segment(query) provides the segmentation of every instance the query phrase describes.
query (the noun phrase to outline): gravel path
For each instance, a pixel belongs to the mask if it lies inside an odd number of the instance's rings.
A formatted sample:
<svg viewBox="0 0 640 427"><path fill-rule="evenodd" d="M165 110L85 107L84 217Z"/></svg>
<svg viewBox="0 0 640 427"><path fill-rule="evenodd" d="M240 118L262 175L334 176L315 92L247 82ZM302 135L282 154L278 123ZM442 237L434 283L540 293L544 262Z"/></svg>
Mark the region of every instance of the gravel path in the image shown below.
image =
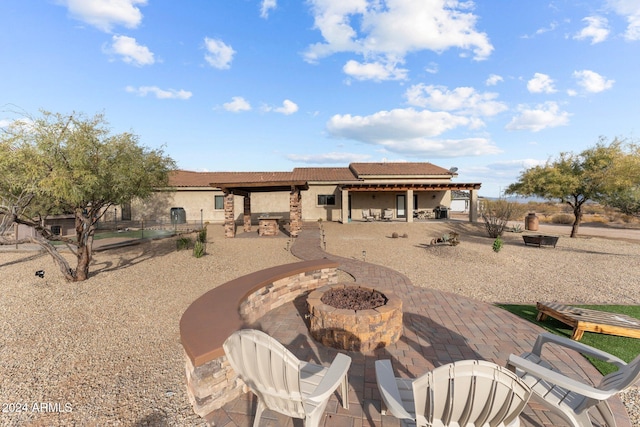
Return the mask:
<svg viewBox="0 0 640 427"><path fill-rule="evenodd" d="M196 260L189 251L176 252L174 241L159 241L96 253L91 278L83 283L66 283L49 257L35 252L0 251L0 364L2 371L0 378L0 426L107 425L136 426L198 426L206 424L191 411L184 386L184 363L178 328L180 316L192 301L211 288L244 274L274 265L299 261L287 251L287 238L246 238L224 239L222 227L212 226L209 230L208 256ZM481 228L465 223L450 225L442 223L418 224L386 223L352 224L348 226L325 223L327 250L338 255L362 259L365 250L367 261L384 264L405 274L417 285L452 291L489 302L511 302L534 303L537 299L572 303L607 303L640 304L639 268L640 244L593 238L572 239L561 238L556 249L523 247L520 235L508 234L501 253L491 251L492 240L484 236ZM454 226L460 233L461 245L454 247L425 247L431 241ZM625 396L630 413L638 414L638 390ZM407 238L391 239L393 231L409 234ZM36 270L45 270L45 279L34 276Z"/></svg>

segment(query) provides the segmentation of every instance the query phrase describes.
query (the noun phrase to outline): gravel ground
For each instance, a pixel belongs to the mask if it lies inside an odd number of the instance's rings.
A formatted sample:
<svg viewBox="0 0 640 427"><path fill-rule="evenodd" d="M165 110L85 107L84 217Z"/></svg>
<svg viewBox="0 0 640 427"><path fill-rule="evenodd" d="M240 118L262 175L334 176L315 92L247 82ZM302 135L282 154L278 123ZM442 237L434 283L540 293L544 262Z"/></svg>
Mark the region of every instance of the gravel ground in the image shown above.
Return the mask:
<svg viewBox="0 0 640 427"><path fill-rule="evenodd" d="M198 426L206 424L191 411L185 389L183 352L179 340L179 318L190 303L209 289L239 276L274 265L299 261L286 250L287 238L224 239L222 227L211 226L206 256L196 260L189 251L176 252L174 241L159 241L96 253L90 280L79 283L66 283L49 256L34 252L0 251L0 364L3 370L0 379L0 425L14 426L99 425L145 426ZM384 264L407 275L418 286L427 286L490 302L512 302L533 303L538 299L571 303L605 303L640 304L639 267L640 244L595 238L561 239L555 249L524 247L520 234L507 234L501 253L491 251L492 240L484 236L482 229L467 223L391 224L378 223L342 225L325 223L327 250L339 255L361 259L366 250L366 261ZM460 234L461 245L454 247L428 246L430 240L455 228ZM637 389L623 396L633 420L640 420ZM393 232L409 234L407 238L391 239ZM36 270L46 270L44 279L34 276Z"/></svg>

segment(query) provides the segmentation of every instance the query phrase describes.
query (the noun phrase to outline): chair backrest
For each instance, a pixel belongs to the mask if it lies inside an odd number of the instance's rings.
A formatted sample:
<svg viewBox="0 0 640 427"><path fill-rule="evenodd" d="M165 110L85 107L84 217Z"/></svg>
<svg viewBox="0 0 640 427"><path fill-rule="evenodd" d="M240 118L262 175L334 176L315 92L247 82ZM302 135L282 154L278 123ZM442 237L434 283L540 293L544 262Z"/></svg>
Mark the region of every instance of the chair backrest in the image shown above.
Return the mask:
<svg viewBox="0 0 640 427"><path fill-rule="evenodd" d="M241 330L234 333L224 342L223 347L232 367L237 374L268 408L292 417L304 418L305 414L300 387L300 361L280 343L263 332L256 330Z"/></svg>
<svg viewBox="0 0 640 427"><path fill-rule="evenodd" d="M365 218L369 217L370 215L369 209L362 209L362 217Z"/></svg>
<svg viewBox="0 0 640 427"><path fill-rule="evenodd" d="M498 427L507 425L517 418L524 408L531 395L531 389L512 372L491 362L476 360L464 360L439 367L416 379L413 383L413 388L417 426L459 426L487 426Z"/></svg>
<svg viewBox="0 0 640 427"><path fill-rule="evenodd" d="M393 210L391 209L385 209L383 215L384 218L392 218L393 216Z"/></svg>
<svg viewBox="0 0 640 427"><path fill-rule="evenodd" d="M633 385L640 380L640 355L639 355L625 366L603 377L598 387L601 390L609 390L614 394L627 388Z"/></svg>

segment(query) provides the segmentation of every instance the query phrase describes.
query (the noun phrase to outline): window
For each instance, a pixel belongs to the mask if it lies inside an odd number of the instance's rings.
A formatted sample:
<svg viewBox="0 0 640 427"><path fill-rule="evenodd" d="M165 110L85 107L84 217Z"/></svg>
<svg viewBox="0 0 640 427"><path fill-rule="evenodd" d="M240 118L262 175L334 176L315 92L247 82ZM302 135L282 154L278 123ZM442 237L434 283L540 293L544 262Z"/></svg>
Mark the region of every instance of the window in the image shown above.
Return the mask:
<svg viewBox="0 0 640 427"><path fill-rule="evenodd" d="M215 210L223 210L224 208L224 196L220 195L215 195L214 198L214 205Z"/></svg>
<svg viewBox="0 0 640 427"><path fill-rule="evenodd" d="M52 225L51 228L51 233L54 235L61 236L62 234L62 227L59 225Z"/></svg>
<svg viewBox="0 0 640 427"><path fill-rule="evenodd" d="M121 214L122 218L120 218L124 221L130 221L132 216L132 212L131 203L126 203L122 205L121 206Z"/></svg>
<svg viewBox="0 0 640 427"><path fill-rule="evenodd" d="M321 206L328 205L335 205L336 203L335 195L331 194L333 195L318 195L318 202L317 204Z"/></svg>

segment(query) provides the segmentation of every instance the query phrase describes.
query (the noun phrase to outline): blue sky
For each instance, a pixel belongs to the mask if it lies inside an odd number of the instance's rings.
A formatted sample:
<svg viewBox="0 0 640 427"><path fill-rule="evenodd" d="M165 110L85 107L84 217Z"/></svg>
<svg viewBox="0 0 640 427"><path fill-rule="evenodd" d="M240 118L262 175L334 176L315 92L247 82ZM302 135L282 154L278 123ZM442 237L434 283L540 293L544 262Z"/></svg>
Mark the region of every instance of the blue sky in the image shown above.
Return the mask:
<svg viewBox="0 0 640 427"><path fill-rule="evenodd" d="M640 0L495 1L415 0L230 0L1 0L0 13L0 127L16 118L16 110L37 115L40 109L63 113L105 114L114 133L133 131L145 147L162 147L183 169L199 171L288 171L295 167L344 166L353 161L428 161L443 167L458 167L458 182L482 182L481 196L496 196L524 170L566 151L578 152L596 144L600 136L637 139L640 114Z"/></svg>

